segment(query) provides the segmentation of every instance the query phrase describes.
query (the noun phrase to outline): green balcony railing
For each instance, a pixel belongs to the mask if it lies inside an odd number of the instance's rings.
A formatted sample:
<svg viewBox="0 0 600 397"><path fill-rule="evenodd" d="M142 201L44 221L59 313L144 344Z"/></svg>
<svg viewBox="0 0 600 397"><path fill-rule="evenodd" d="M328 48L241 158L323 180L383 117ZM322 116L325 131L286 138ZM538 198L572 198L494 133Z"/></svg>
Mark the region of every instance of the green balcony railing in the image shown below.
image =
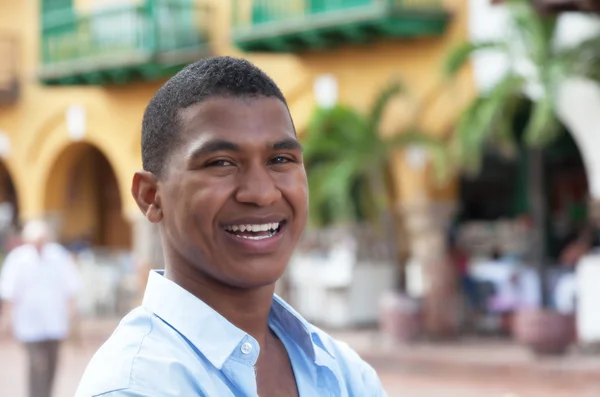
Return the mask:
<svg viewBox="0 0 600 397"><path fill-rule="evenodd" d="M300 19L310 19L315 16L325 14L342 13L366 7L394 7L408 11L438 11L442 9L442 3L438 0L290 0L286 1L270 0L234 0L234 23L236 27L275 22L296 21Z"/></svg>
<svg viewBox="0 0 600 397"><path fill-rule="evenodd" d="M360 41L375 37L388 36L405 37L441 34L445 28L448 17L440 0L250 0L234 0L233 17L234 40L244 50L278 50L311 48L311 41L316 45L328 46L323 42Z"/></svg>
<svg viewBox="0 0 600 397"><path fill-rule="evenodd" d="M84 14L75 13L69 10L64 12L55 12L45 17L42 29L42 68L41 72L42 80L48 83L66 84L116 82L127 82L135 76L146 78L155 78L202 56L208 46L208 10L195 4L192 0L147 0L139 4L126 4Z"/></svg>

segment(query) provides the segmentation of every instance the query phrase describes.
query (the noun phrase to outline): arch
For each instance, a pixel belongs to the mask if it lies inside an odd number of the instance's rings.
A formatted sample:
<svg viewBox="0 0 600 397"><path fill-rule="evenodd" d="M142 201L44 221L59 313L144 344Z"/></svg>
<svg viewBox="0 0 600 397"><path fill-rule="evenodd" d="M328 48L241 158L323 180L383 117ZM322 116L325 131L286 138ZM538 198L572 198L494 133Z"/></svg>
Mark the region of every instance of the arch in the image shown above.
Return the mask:
<svg viewBox="0 0 600 397"><path fill-rule="evenodd" d="M458 220L462 224L469 223L459 231L474 255L491 255L495 250L521 257L528 253L528 226L531 213L529 197L529 151L524 144L520 144L517 155L510 159L501 155L495 150L489 150L485 155L481 172L474 176L462 176L460 186L461 213ZM545 226L547 253L549 257L557 259L562 249L573 236L581 233L587 222L587 216L590 187L588 170L581 144L571 130L565 124L559 139L544 149L544 178L546 209L549 221ZM513 123L513 127L518 139L522 139L523 129L530 115L530 102L524 100Z"/></svg>
<svg viewBox="0 0 600 397"><path fill-rule="evenodd" d="M135 171L141 168L141 153L139 149L139 117L135 111L116 113L124 101L135 110L138 94L134 95L125 90L119 97L127 97L116 102L107 103L104 96L86 96L73 101L73 96L61 95L52 100L49 107L41 111L39 117L27 120L32 133L24 137L24 148L21 152L22 162L34 166L19 172L24 174L22 180L30 182L26 184L27 194L23 196L22 211L23 218L34 218L43 216L45 187L51 169L67 147L75 142L86 142L100 150L109 161L117 176L125 216L132 219L139 210L130 196L131 177ZM79 139L72 138L67 127L66 111L73 103L85 108L85 135ZM133 142L138 142L136 151Z"/></svg>
<svg viewBox="0 0 600 397"><path fill-rule="evenodd" d="M23 192L17 188L17 184L9 162L6 158L0 161L0 257L2 257L10 251L13 245L19 239L15 239L20 227L19 211L20 205L19 200Z"/></svg>
<svg viewBox="0 0 600 397"><path fill-rule="evenodd" d="M52 132L60 127L64 122L64 111L60 112L56 112L41 121L39 125L34 128L37 133L33 134L29 140L24 146L28 149L25 151L26 155L26 161L31 163L40 157L44 148L47 147L48 143L52 136Z"/></svg>
<svg viewBox="0 0 600 397"><path fill-rule="evenodd" d="M83 143L94 147L106 158L116 176L121 197L122 208L124 216L129 219L131 214L136 212L137 208L131 198L129 190L131 181L130 177L138 167L135 154L129 153L127 145L120 144L118 138L104 136L95 129L91 128L83 139L76 141L69 138L64 123L55 126L53 130L47 131L45 144L35 159L29 161L35 164L35 169L30 176L33 183L29 184L30 192L24 199L24 217L29 218L43 216L46 209L46 198L47 186L56 171L54 167L67 159L62 158L76 155L77 149L72 149ZM107 131L113 126L106 126Z"/></svg>
<svg viewBox="0 0 600 397"><path fill-rule="evenodd" d="M561 118L571 133L581 152L586 168L590 189L591 199L600 200L600 156L596 153L600 147L600 111L600 88L597 83L585 79L573 78L563 83L559 90L557 97L557 110Z"/></svg>
<svg viewBox="0 0 600 397"><path fill-rule="evenodd" d="M600 143L600 87L595 82L574 76L561 84L556 93L556 111L578 145L586 168L591 198L600 199L600 158L595 152ZM469 36L472 42L482 42L493 41L503 38L508 30L509 20L507 16L505 7L499 7L491 2L483 2L476 0L469 0ZM493 51L479 54L471 61L474 81L479 91L486 91L500 80L509 66L509 61L500 54ZM598 23L587 15L566 15L560 15L560 23L561 27L557 32L557 41L562 45L574 45L596 34Z"/></svg>
<svg viewBox="0 0 600 397"><path fill-rule="evenodd" d="M124 216L121 189L115 169L107 155L98 147L87 142L77 142L69 145L61 151L50 168L43 191L44 195L44 213L56 224L60 239L66 243L83 240L95 246L124 249L131 248L131 226Z"/></svg>
<svg viewBox="0 0 600 397"><path fill-rule="evenodd" d="M0 161L0 228L13 228L18 226L19 222L19 199L20 195L13 175L6 161Z"/></svg>

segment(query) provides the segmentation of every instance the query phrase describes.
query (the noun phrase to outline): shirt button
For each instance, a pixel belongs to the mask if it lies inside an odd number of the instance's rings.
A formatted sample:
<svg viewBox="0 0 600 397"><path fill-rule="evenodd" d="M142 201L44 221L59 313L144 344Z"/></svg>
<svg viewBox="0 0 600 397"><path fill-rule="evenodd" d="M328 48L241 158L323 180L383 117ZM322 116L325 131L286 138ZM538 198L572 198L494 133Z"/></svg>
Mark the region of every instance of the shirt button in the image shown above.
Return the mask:
<svg viewBox="0 0 600 397"><path fill-rule="evenodd" d="M243 354L249 354L252 350L253 348L251 344L247 342L241 346L241 350Z"/></svg>

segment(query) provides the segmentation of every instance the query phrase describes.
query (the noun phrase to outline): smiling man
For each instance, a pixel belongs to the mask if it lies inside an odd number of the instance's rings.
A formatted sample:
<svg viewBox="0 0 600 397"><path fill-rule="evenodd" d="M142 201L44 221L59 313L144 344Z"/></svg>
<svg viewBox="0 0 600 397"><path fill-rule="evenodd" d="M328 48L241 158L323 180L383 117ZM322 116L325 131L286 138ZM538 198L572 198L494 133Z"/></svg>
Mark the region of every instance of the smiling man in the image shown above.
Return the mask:
<svg viewBox="0 0 600 397"><path fill-rule="evenodd" d="M142 306L124 318L115 332L96 354L87 368L76 395L80 397L103 396L143 397L194 396L218 397L259 396L263 397L316 396L380 397L385 395L376 373L349 348L308 323L274 293L275 283L282 275L307 222L308 190L301 149L285 99L276 84L263 72L247 61L228 57L216 57L190 65L167 82L150 101L144 116L142 132L143 169L133 177L132 194L148 221L159 224L165 258L165 272L151 271Z"/></svg>

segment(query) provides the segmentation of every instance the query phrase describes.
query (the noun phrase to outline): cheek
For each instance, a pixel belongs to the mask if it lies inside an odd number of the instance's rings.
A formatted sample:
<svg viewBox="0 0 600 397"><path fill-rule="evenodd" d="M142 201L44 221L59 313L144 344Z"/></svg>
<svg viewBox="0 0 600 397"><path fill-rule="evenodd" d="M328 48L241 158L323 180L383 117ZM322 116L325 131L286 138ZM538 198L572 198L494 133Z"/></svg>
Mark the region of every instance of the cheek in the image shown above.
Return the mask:
<svg viewBox="0 0 600 397"><path fill-rule="evenodd" d="M164 210L165 221L169 224L169 229L178 234L186 234L189 229L190 218L189 215L191 212L191 197L186 194L186 187L181 185L172 191L168 201L165 203Z"/></svg>
<svg viewBox="0 0 600 397"><path fill-rule="evenodd" d="M182 236L192 236L197 234L200 227L206 223L201 221L206 219L210 213L211 198L205 196L210 195L210 190L202 186L195 180L188 177L184 176L180 178L178 183L173 183L164 201L164 207L165 221L170 225L170 229Z"/></svg>
<svg viewBox="0 0 600 397"><path fill-rule="evenodd" d="M186 204L187 217L197 221L202 221L201 226L205 229L212 228L216 218L220 211L230 198L234 189L230 183L224 183L227 181L216 181L222 183L198 183L192 186L186 197L190 197L190 199Z"/></svg>
<svg viewBox="0 0 600 397"><path fill-rule="evenodd" d="M286 179L282 192L289 202L296 216L300 218L306 217L308 210L308 186L305 172L302 169L302 172L298 172L291 175Z"/></svg>

